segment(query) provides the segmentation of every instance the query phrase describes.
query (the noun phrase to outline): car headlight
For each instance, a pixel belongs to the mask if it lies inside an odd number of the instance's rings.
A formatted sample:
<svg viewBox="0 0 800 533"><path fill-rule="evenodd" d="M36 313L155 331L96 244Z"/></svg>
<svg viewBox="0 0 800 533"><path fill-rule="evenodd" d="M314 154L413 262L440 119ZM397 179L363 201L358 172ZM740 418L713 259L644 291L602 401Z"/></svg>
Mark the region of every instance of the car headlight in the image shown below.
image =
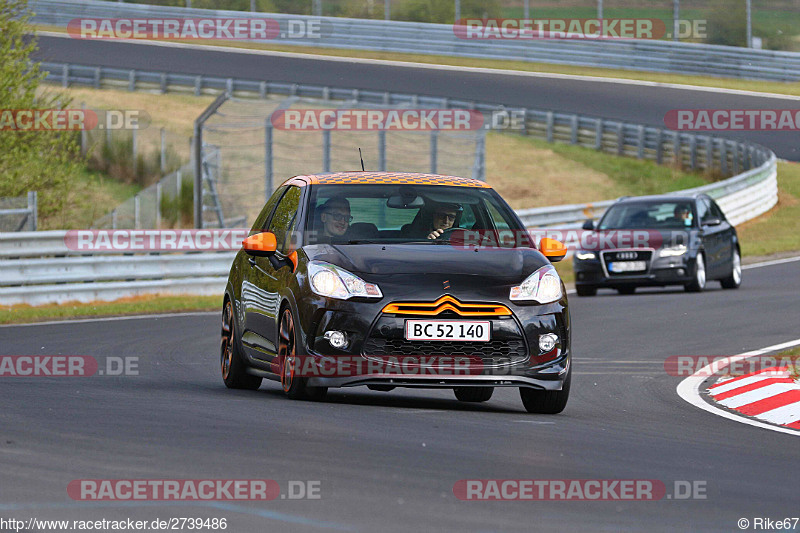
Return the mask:
<svg viewBox="0 0 800 533"><path fill-rule="evenodd" d="M596 252L578 250L577 252L576 250L575 257L579 260L585 260L596 259L597 257Z"/></svg>
<svg viewBox="0 0 800 533"><path fill-rule="evenodd" d="M561 281L555 268L551 265L547 265L542 267L530 275L518 286L512 287L510 291L510 299L513 301L532 301L541 304L545 304L557 301L562 297Z"/></svg>
<svg viewBox="0 0 800 533"><path fill-rule="evenodd" d="M659 251L659 257L669 257L678 256L682 255L686 253L687 249L686 245L681 244L676 246L664 248Z"/></svg>
<svg viewBox="0 0 800 533"><path fill-rule="evenodd" d="M315 293L322 296L345 300L354 297L381 298L382 294L377 284L368 283L357 276L338 266L320 261L311 261L308 265L308 273L310 281L311 290Z"/></svg>

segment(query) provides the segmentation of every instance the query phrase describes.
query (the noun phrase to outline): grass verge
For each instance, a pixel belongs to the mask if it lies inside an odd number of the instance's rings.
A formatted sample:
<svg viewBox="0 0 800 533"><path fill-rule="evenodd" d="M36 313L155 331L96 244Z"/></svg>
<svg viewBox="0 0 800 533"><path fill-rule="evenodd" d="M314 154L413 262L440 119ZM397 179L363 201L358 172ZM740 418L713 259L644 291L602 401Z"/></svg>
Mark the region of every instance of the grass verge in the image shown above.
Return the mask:
<svg viewBox="0 0 800 533"><path fill-rule="evenodd" d="M119 316L143 314L191 311L212 311L221 309L221 297L215 296L157 296L141 296L122 299L112 302L101 302L85 303L71 302L34 307L26 305L0 307L0 324L23 323L65 319L76 319L103 316Z"/></svg>
<svg viewBox="0 0 800 533"><path fill-rule="evenodd" d="M778 175L779 197L778 204L770 211L750 221L741 224L737 229L740 239L743 256L759 256L791 251L800 250L800 163L778 162Z"/></svg>

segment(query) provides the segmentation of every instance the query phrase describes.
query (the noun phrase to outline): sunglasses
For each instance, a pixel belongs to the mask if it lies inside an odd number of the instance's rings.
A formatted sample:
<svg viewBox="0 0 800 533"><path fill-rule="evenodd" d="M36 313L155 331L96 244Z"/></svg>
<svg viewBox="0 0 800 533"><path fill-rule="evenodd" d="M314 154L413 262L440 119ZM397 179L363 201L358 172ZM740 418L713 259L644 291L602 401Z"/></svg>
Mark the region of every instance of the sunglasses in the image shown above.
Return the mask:
<svg viewBox="0 0 800 533"><path fill-rule="evenodd" d="M342 221L352 222L353 218L353 216L345 214L335 213L325 213L329 216L335 221L338 222L344 222Z"/></svg>
<svg viewBox="0 0 800 533"><path fill-rule="evenodd" d="M436 213L435 216L441 219L445 219L449 221L454 221L456 217L456 215L455 214L443 213Z"/></svg>

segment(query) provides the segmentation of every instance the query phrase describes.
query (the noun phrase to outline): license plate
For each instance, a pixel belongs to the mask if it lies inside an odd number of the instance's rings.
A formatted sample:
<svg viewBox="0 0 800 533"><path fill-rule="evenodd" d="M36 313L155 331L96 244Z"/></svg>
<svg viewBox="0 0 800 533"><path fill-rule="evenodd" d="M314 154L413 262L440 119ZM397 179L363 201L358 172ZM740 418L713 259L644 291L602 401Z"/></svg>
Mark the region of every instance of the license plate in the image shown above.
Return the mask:
<svg viewBox="0 0 800 533"><path fill-rule="evenodd" d="M623 272L627 272L642 271L646 270L646 261L625 261L623 262L614 262L608 264L609 271L617 273Z"/></svg>
<svg viewBox="0 0 800 533"><path fill-rule="evenodd" d="M449 321L406 320L405 325L405 340L418 341L472 341L485 342L490 340L491 330L491 321L463 321L459 320Z"/></svg>

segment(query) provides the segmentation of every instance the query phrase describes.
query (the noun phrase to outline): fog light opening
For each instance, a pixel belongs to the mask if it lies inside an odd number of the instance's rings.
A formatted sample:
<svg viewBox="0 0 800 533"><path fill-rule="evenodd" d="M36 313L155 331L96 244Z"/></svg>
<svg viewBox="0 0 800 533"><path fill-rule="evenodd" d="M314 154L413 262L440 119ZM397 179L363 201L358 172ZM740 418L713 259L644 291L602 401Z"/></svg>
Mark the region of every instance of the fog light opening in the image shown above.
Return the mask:
<svg viewBox="0 0 800 533"><path fill-rule="evenodd" d="M343 350L347 347L348 343L347 335L343 332L334 330L324 332L324 337L329 343L332 347L339 350Z"/></svg>
<svg viewBox="0 0 800 533"><path fill-rule="evenodd" d="M552 333L544 334L539 336L539 350L544 353L552 351L555 347L559 339L557 335Z"/></svg>

